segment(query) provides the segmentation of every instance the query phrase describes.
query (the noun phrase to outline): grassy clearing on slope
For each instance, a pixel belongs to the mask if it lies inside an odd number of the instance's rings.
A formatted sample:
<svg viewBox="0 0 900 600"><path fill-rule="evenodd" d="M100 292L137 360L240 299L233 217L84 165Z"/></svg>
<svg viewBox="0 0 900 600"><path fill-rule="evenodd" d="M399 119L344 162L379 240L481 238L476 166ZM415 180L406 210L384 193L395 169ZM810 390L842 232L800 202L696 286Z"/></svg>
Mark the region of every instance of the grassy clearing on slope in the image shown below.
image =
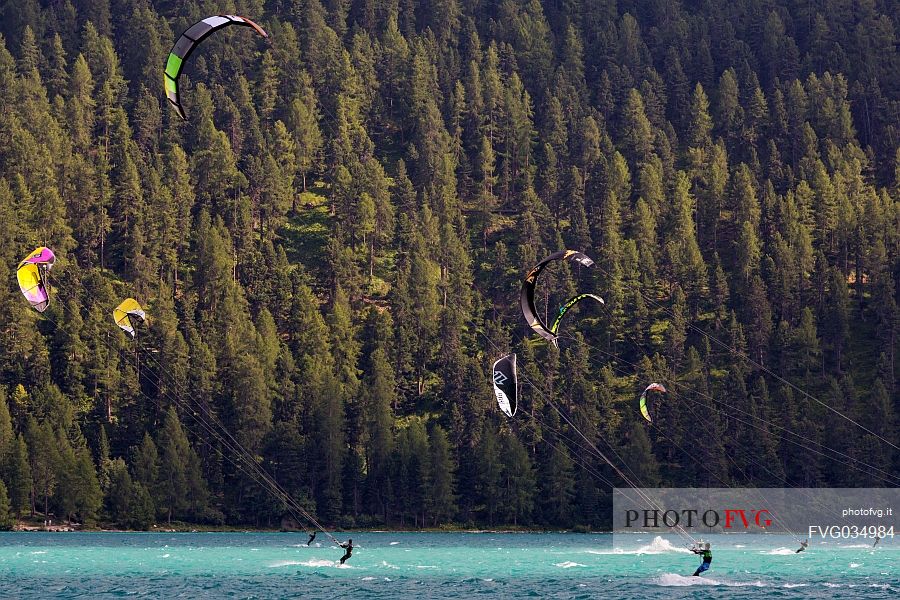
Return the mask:
<svg viewBox="0 0 900 600"><path fill-rule="evenodd" d="M297 212L290 216L288 220L279 232L289 261L293 264L300 263L315 277L320 280L328 266L327 245L330 238L330 225L331 217L324 184L318 182L300 195Z"/></svg>

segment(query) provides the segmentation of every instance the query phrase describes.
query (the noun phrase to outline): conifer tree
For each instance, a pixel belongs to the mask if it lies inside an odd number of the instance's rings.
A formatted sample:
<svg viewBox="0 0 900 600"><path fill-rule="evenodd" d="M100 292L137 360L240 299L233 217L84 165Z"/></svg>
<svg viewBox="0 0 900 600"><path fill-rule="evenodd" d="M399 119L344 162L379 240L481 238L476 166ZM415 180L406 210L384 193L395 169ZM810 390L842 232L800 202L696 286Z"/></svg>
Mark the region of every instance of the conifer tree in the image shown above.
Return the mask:
<svg viewBox="0 0 900 600"><path fill-rule="evenodd" d="M12 529L14 524L12 517L12 512L6 486L1 479L0 481L0 531L8 531Z"/></svg>
<svg viewBox="0 0 900 600"><path fill-rule="evenodd" d="M4 388L0 388L0 456L5 457L10 451L12 446L15 442L15 435L7 401L7 393ZM0 479L6 479L4 473L0 472ZM7 464L4 459L1 464Z"/></svg>
<svg viewBox="0 0 900 600"><path fill-rule="evenodd" d="M701 84L697 83L693 92L691 104L690 147L700 150L707 148L712 142L711 133L713 126L713 122L709 112L709 100Z"/></svg>
<svg viewBox="0 0 900 600"><path fill-rule="evenodd" d="M849 333L849 296L846 285L846 279L840 271L835 268L829 273L828 289L827 310L823 317L823 321L826 338L830 345L835 366L840 373L843 362L843 352Z"/></svg>
<svg viewBox="0 0 900 600"><path fill-rule="evenodd" d="M692 314L696 312L707 284L707 269L697 243L695 226L692 214L693 200L690 195L687 175L683 172L679 171L676 177L673 201L673 230L667 246L667 252L673 268L675 278L683 287L690 302Z"/></svg>
<svg viewBox="0 0 900 600"><path fill-rule="evenodd" d="M638 90L631 89L623 109L624 133L623 138L626 157L635 165L648 161L653 150L653 142L652 127L644 111L643 98Z"/></svg>
<svg viewBox="0 0 900 600"><path fill-rule="evenodd" d="M506 433L502 438L502 454L505 458L502 475L503 487L503 498L502 505L505 509L504 520L514 525L529 524L532 517L535 502L536 486L535 474L531 459L526 448L518 438L513 433Z"/></svg>
<svg viewBox="0 0 900 600"><path fill-rule="evenodd" d="M539 467L540 473L540 488L539 501L542 519L550 525L567 527L572 525L572 512L575 489L574 468L572 459L565 445L556 440L555 445L545 445L542 449Z"/></svg>
<svg viewBox="0 0 900 600"><path fill-rule="evenodd" d="M29 417L25 434L29 453L29 469L32 475L31 494L31 512L33 517L37 509L41 508L46 518L49 513L50 500L56 488L57 482L57 466L59 462L59 453L50 421L44 421L40 426L34 417Z"/></svg>
<svg viewBox="0 0 900 600"><path fill-rule="evenodd" d="M634 473L636 479L642 486L653 487L659 484L661 480L659 466L651 448L650 441L642 423L635 422L631 429L628 444L624 450L630 468Z"/></svg>
<svg viewBox="0 0 900 600"><path fill-rule="evenodd" d="M131 508L130 499L134 484L124 460L118 459L108 465L108 483L104 500L106 516L114 522L124 525L128 519Z"/></svg>
<svg viewBox="0 0 900 600"><path fill-rule="evenodd" d="M10 500L10 510L16 516L21 515L23 511L28 510L33 489L32 482L31 466L29 460L29 452L23 434L19 434L9 447L9 452L4 458L3 481L8 482L7 487Z"/></svg>
<svg viewBox="0 0 900 600"><path fill-rule="evenodd" d="M296 167L301 179L302 191L307 191L308 176L319 168L324 140L318 122L319 118L315 94L308 74L301 72L298 79L302 82L297 98L291 99L286 124L294 142L295 160ZM296 211L296 204L291 208Z"/></svg>
<svg viewBox="0 0 900 600"><path fill-rule="evenodd" d="M446 522L454 517L456 506L454 488L454 468L447 434L441 426L433 426L429 438L431 479L427 503L431 517L435 525Z"/></svg>
<svg viewBox="0 0 900 600"><path fill-rule="evenodd" d="M502 465L497 437L493 427L489 422L485 422L477 450L478 460L477 492L480 503L483 508L483 513L489 525L493 525L498 514L497 510L501 496L501 481Z"/></svg>
<svg viewBox="0 0 900 600"><path fill-rule="evenodd" d="M167 522L171 523L173 516L180 516L187 505L187 493L188 489L187 474L187 465L188 457L181 452L185 449L187 441L174 408L170 408L166 414L163 428L160 432L157 443L159 450L158 477L154 482L155 487L158 491L158 507L165 515ZM142 448L147 448L146 443ZM144 472L141 477L146 476Z"/></svg>
<svg viewBox="0 0 900 600"><path fill-rule="evenodd" d="M393 446L393 411L396 407L397 402L396 381L382 340L369 357L369 364L362 387L362 403L364 411L364 421L367 434L365 438L368 446L366 450L368 482L370 497L377 505L381 514L385 513L385 488L389 474L389 459Z"/></svg>
<svg viewBox="0 0 900 600"><path fill-rule="evenodd" d="M75 462L73 466L76 474L76 485L74 497L75 503L75 511L83 523L91 525L95 522L103 503L103 492L100 485L90 452L86 447L82 446L75 451Z"/></svg>

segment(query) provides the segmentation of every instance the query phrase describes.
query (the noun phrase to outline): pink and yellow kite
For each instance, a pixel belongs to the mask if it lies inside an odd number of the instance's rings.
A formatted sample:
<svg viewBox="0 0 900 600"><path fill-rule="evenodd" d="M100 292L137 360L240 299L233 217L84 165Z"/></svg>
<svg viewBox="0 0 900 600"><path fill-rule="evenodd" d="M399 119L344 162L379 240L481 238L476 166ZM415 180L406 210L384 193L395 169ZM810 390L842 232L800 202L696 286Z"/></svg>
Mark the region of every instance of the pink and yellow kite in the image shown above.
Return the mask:
<svg viewBox="0 0 900 600"><path fill-rule="evenodd" d="M50 286L47 274L55 262L55 254L48 247L40 247L35 250L19 264L16 273L19 286L24 296L37 311L43 313L49 305L50 299Z"/></svg>

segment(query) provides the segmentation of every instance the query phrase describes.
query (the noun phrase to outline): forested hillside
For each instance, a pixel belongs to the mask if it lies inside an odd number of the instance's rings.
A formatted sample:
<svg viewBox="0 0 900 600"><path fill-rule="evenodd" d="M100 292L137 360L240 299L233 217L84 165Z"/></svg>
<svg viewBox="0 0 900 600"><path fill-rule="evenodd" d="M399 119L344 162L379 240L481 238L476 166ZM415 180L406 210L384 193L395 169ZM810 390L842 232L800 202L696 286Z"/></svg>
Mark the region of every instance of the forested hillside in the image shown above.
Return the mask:
<svg viewBox="0 0 900 600"><path fill-rule="evenodd" d="M900 269L900 13L892 0L564 0L433 0L272 0L268 1L6 0L0 3L0 475L0 515L41 515L141 528L170 520L277 527L286 512L197 421L197 410L210 411L296 499L328 526L518 525L599 527L605 524L613 471L585 449L548 403L558 404L595 444L618 458L646 485L876 486L900 483L900 453L884 440L898 440L897 340ZM518 285L534 262L567 246L594 258L594 269L554 268L541 278L548 314L576 290L599 293L607 304L572 309L559 350L529 334L519 308ZM267 30L269 41L240 26L215 33L191 56L180 82L186 122L166 103L162 73L171 44L196 20L219 13L245 14ZM15 283L15 265L40 244L55 250L51 306L42 316L30 308ZM490 364L510 349L520 357L520 411L513 420L501 415L491 390ZM127 295L139 299L150 317L133 341L114 325L110 311ZM652 427L637 412L637 396L651 380L671 388Z"/></svg>

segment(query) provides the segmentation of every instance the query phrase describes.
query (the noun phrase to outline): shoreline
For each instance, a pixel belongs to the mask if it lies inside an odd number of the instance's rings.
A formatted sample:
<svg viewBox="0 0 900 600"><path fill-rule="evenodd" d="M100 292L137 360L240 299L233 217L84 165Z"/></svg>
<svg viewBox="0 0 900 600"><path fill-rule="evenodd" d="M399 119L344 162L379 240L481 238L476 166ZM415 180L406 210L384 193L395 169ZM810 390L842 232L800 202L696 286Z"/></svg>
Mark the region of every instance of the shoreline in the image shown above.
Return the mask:
<svg viewBox="0 0 900 600"><path fill-rule="evenodd" d="M174 524L170 526L156 526L147 530L125 529L104 526L84 527L77 525L65 525L39 526L18 524L8 532L25 533L235 533L274 534L278 533L307 535L307 531L300 529L262 528L252 528L236 526L203 527L189 526L185 524ZM439 528L405 529L365 528L339 529L328 530L332 534L349 533L395 533L399 534L430 533L495 534L585 534L589 535L612 534L611 530L596 530L586 531L551 529L503 528L496 529L464 528Z"/></svg>

